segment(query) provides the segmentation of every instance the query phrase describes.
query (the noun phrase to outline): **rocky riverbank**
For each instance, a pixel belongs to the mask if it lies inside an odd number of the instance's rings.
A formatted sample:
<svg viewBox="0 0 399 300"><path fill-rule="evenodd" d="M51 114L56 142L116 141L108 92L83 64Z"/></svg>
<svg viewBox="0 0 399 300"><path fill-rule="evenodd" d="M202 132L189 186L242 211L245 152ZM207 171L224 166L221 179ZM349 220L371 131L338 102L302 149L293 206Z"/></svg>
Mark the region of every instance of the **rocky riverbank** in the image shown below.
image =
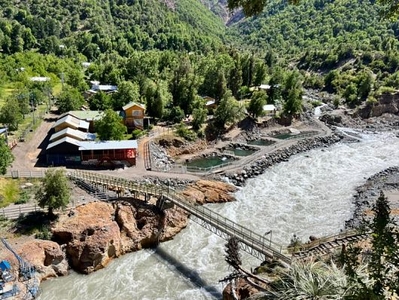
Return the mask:
<svg viewBox="0 0 399 300"><path fill-rule="evenodd" d="M67 275L70 268L82 273L88 274L104 267L113 259L123 254L149 247L155 247L158 243L169 240L185 228L188 222L188 213L177 207L168 207L161 212L155 204L157 199L153 198L146 202L142 200L125 197L111 202L103 202L97 201L86 203L59 215L59 219L51 226L52 241L42 240L29 238L24 241L13 241L11 236L9 240L19 255L33 266L36 271L35 276L39 282L52 277ZM185 180L175 180L151 178L145 178L144 181L148 183L173 186L192 202L198 204L234 201L233 193L237 190L234 186L222 182L203 180L192 182ZM15 278L19 278L18 261L12 253L0 246L1 257L11 263ZM26 288L24 284L21 284L20 290Z"/></svg>
<svg viewBox="0 0 399 300"><path fill-rule="evenodd" d="M331 145L341 141L345 138L342 134L336 133L330 136L310 138L305 139L301 140L296 143L284 148L278 149L269 154L263 156L248 166L244 166L240 173L226 173L222 175L228 178L231 183L237 186L243 186L247 179L255 177L261 174L268 168L275 164L279 163L283 161L287 161L291 156L307 151L318 148L324 147L328 147Z"/></svg>
<svg viewBox="0 0 399 300"><path fill-rule="evenodd" d="M359 226L364 218L370 215L371 209L373 205L380 195L380 191L383 191L388 198L391 209L392 217L399 219L399 198L390 191L398 191L399 187L399 167L391 167L380 172L368 178L365 183L357 188L353 197L353 201L355 208L352 218L346 222L345 226L349 229L355 228Z"/></svg>

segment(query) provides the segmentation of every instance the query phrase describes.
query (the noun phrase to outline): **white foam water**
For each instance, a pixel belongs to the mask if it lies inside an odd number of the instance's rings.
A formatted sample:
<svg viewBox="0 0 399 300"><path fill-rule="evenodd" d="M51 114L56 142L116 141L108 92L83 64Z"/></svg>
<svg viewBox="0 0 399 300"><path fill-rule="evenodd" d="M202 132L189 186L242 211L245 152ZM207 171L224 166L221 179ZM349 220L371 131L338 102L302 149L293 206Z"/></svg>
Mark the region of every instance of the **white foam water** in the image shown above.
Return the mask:
<svg viewBox="0 0 399 300"><path fill-rule="evenodd" d="M351 201L355 188L363 183L370 176L386 168L399 165L399 139L393 134L360 134L362 140L358 143L334 145L328 148L317 149L292 157L288 162L284 162L267 169L264 174L247 181L246 185L236 193L237 202L208 205L210 209L260 234L271 231L273 241L287 245L294 234L305 242L310 235L320 236L338 233L344 226L346 220L350 219L354 208ZM195 223L190 222L189 226L172 240L161 244L156 250L145 250L129 254L115 260L106 268L87 276L74 273L66 277L54 279L43 283L39 300L62 299L68 300L113 299L220 299L225 284L218 282L232 271L224 261L224 247L225 241ZM256 266L261 262L242 252L244 264L249 268Z"/></svg>

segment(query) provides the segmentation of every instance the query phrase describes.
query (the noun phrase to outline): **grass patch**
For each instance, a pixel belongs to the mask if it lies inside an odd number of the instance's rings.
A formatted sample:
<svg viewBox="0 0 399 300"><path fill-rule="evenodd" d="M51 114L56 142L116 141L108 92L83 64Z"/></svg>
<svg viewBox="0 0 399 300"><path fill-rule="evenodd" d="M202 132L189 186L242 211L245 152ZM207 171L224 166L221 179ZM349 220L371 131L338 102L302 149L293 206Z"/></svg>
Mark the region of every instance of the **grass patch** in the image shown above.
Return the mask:
<svg viewBox="0 0 399 300"><path fill-rule="evenodd" d="M5 207L13 203L18 204L22 204L27 203L33 199L40 181L38 180L14 179L0 178L0 208ZM28 182L32 185L26 185L25 188L20 188Z"/></svg>
<svg viewBox="0 0 399 300"><path fill-rule="evenodd" d="M10 179L0 178L0 207L4 207L9 205L13 203L19 199L19 192L20 190L19 185L19 181Z"/></svg>

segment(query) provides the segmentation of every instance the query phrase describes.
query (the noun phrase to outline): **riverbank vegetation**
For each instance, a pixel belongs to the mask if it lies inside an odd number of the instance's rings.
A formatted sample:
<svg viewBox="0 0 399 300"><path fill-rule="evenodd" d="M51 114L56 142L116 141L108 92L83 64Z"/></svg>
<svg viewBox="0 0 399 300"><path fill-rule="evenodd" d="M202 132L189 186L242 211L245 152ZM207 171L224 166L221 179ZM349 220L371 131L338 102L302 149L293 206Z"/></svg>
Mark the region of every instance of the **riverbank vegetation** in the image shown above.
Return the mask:
<svg viewBox="0 0 399 300"><path fill-rule="evenodd" d="M302 260L293 261L289 267L282 267L278 262L266 263L256 269L256 275L267 283L259 290L263 290L259 295L260 299L355 299L363 300L382 299L395 299L399 293L399 283L397 279L399 274L398 262L399 248L399 236L396 223L391 217L389 203L382 191L372 207L373 216L365 218L360 230L369 235L368 240L360 242L350 242L334 255L315 256ZM246 277L241 268L241 263L238 246L234 246L233 240L226 244L226 261L236 271L225 279L230 280L241 276Z"/></svg>

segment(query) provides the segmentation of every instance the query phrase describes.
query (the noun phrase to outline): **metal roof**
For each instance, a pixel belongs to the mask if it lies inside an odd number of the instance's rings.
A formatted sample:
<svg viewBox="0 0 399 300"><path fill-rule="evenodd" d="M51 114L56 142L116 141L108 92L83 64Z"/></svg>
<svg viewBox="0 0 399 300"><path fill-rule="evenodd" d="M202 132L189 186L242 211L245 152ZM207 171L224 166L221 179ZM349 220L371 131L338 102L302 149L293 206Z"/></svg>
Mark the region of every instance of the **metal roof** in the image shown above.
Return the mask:
<svg viewBox="0 0 399 300"><path fill-rule="evenodd" d="M48 77L43 77L37 76L35 77L31 77L30 80L36 82L45 82L50 80L50 78Z"/></svg>
<svg viewBox="0 0 399 300"><path fill-rule="evenodd" d="M136 105L137 106L138 106L143 109L145 109L145 105L143 104L138 103L134 102L129 102L129 103L122 107L123 111L124 111L131 107Z"/></svg>
<svg viewBox="0 0 399 300"><path fill-rule="evenodd" d="M81 141L80 144L79 150L103 150L122 149L137 149L138 147L137 140L124 140L122 141Z"/></svg>
<svg viewBox="0 0 399 300"><path fill-rule="evenodd" d="M83 110L78 110L76 111L70 111L66 113L63 114L63 116L70 115L82 120L90 121L95 120L101 119L103 117L104 113L103 111L99 111Z"/></svg>
<svg viewBox="0 0 399 300"><path fill-rule="evenodd" d="M264 105L263 108L264 111L271 111L276 110L276 107L272 104L266 104L268 105Z"/></svg>
<svg viewBox="0 0 399 300"><path fill-rule="evenodd" d="M47 150L48 150L56 146L65 142L71 144L78 146L80 146L80 142L77 140L69 137L65 137L61 139L49 144L46 149Z"/></svg>
<svg viewBox="0 0 399 300"><path fill-rule="evenodd" d="M63 136L66 135L72 136L80 140L94 140L95 138L95 134L83 132L82 131L71 128L66 128L62 130L51 135L50 140L51 141L58 139L58 138Z"/></svg>
<svg viewBox="0 0 399 300"><path fill-rule="evenodd" d="M87 122L83 120L81 120L71 115L67 115L63 117L62 117L59 119L57 121L53 126L52 128L54 128L64 123L66 123L75 127L76 128L88 129L90 124Z"/></svg>

